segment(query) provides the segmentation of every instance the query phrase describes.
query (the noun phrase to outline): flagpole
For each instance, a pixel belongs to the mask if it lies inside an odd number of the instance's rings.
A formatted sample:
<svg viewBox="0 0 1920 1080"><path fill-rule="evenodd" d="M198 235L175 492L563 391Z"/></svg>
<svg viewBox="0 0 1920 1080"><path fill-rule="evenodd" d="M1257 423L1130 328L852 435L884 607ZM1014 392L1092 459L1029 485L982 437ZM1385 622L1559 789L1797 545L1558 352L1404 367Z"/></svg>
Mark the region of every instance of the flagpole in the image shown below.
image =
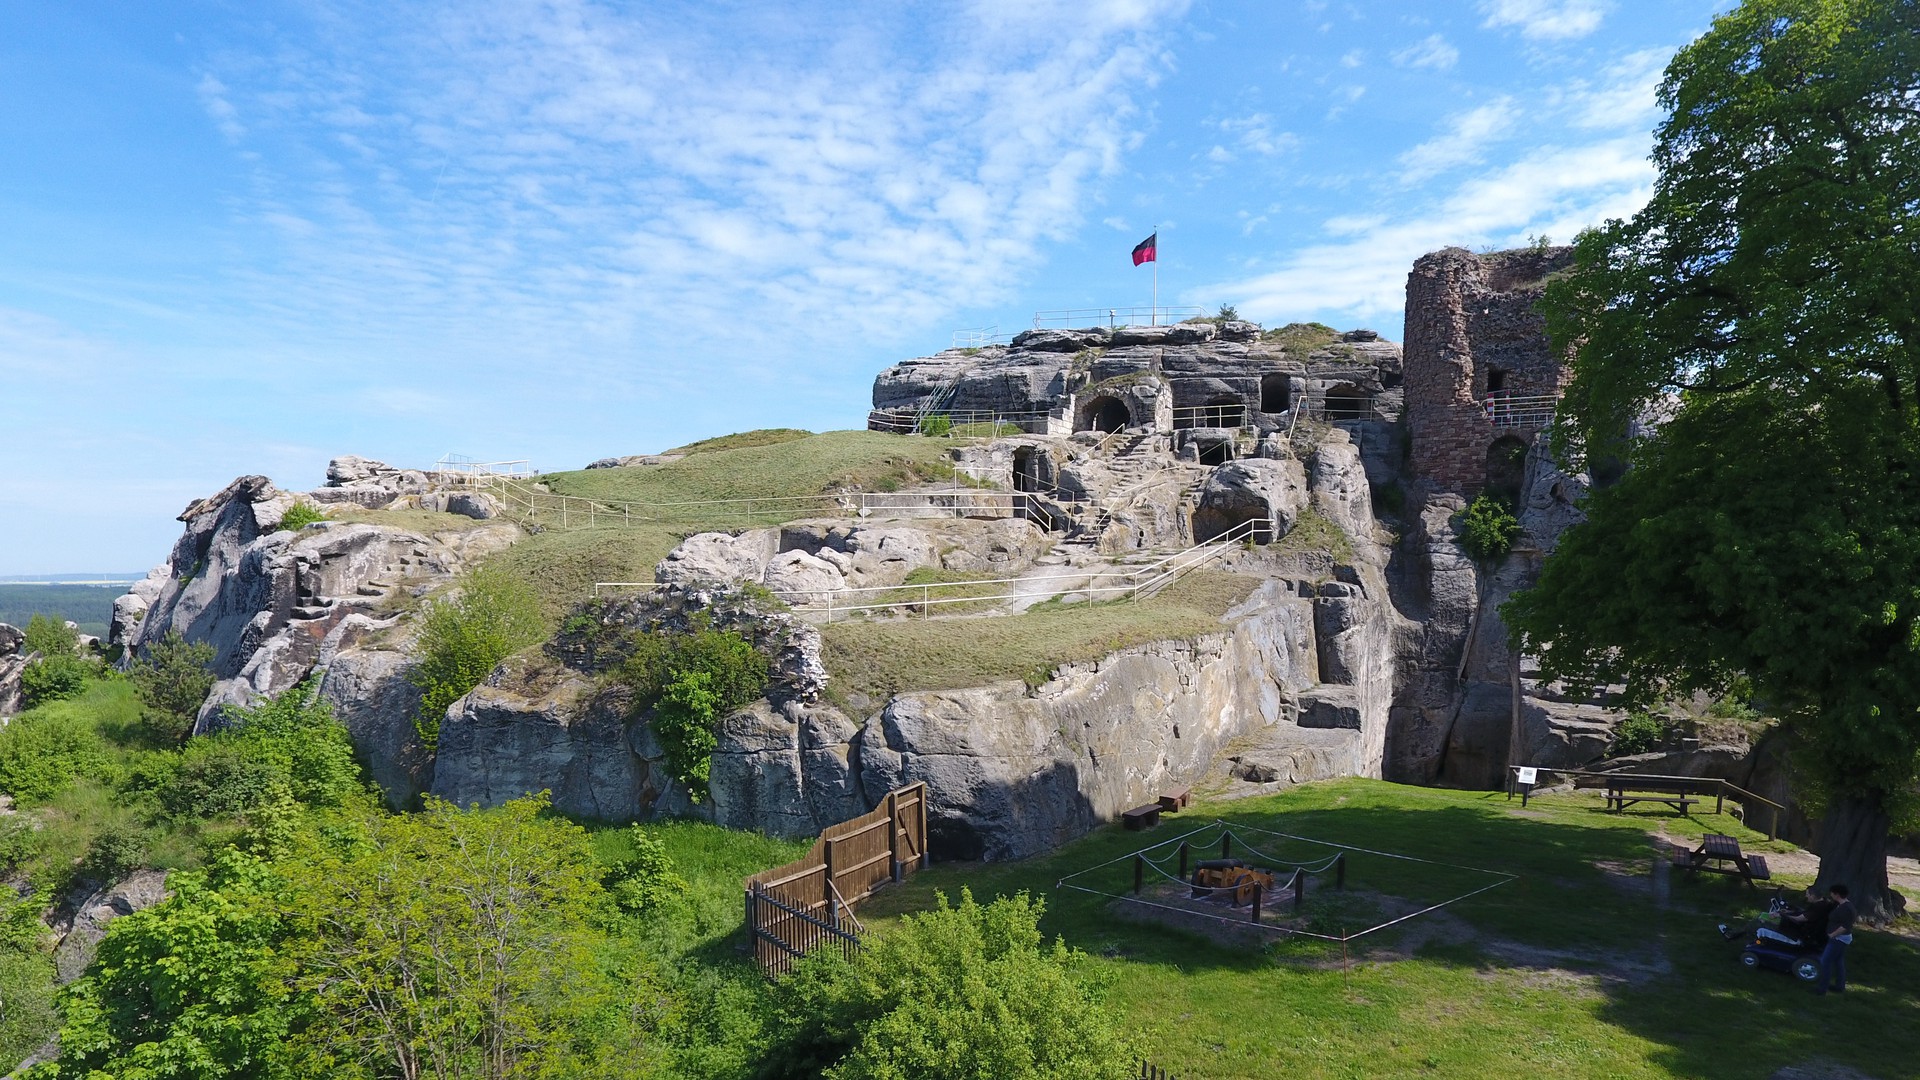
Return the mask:
<svg viewBox="0 0 1920 1080"><path fill-rule="evenodd" d="M1157 325L1157 316L1158 312L1157 299L1157 269L1158 265L1157 248L1157 233L1158 227L1156 223L1154 234L1155 241L1154 258L1152 305L1150 312L1150 325Z"/></svg>

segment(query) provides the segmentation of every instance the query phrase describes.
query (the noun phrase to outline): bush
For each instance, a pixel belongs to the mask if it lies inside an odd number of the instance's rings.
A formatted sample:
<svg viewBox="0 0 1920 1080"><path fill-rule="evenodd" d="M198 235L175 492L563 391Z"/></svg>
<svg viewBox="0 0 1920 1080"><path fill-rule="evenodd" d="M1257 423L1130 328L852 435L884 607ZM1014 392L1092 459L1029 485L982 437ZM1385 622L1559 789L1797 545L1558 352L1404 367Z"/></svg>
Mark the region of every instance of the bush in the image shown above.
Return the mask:
<svg viewBox="0 0 1920 1080"><path fill-rule="evenodd" d="M440 724L449 706L477 686L503 659L541 639L546 632L537 597L525 583L496 569L480 567L464 575L456 593L428 604L416 643L418 658L409 678L423 693L416 728L429 749L436 748Z"/></svg>
<svg viewBox="0 0 1920 1080"><path fill-rule="evenodd" d="M612 865L603 876L603 883L617 905L627 911L640 914L658 911L671 901L685 894L688 888L687 882L676 874L664 843L650 835L639 824L629 827L627 836L632 850Z"/></svg>
<svg viewBox="0 0 1920 1080"><path fill-rule="evenodd" d="M298 531L308 525L328 519L326 513L310 502L299 500L294 503L284 514L277 526L278 530Z"/></svg>
<svg viewBox="0 0 1920 1080"><path fill-rule="evenodd" d="M1663 718L1643 711L1635 711L1629 713L1616 728L1611 746L1611 753L1616 757L1650 752L1658 749L1664 744L1667 733L1667 723Z"/></svg>
<svg viewBox="0 0 1920 1080"><path fill-rule="evenodd" d="M63 705L52 711L23 713L0 731L0 789L25 804L44 803L81 778L106 778L111 770L108 747L88 718Z"/></svg>
<svg viewBox="0 0 1920 1080"><path fill-rule="evenodd" d="M94 836L80 865L80 875L103 887L118 882L143 864L147 850L147 838L142 830L128 825L109 825Z"/></svg>
<svg viewBox="0 0 1920 1080"><path fill-rule="evenodd" d="M958 908L938 896L936 910L905 917L897 930L875 938L849 962L836 950L820 950L773 988L775 1038L765 1075L777 1078L823 1077L832 1080L949 1076L984 1076L1041 1080L1128 1076L1138 1069L1114 1020L1095 995L1073 978L1081 957L1057 939L1049 948L1037 928L1044 904L1023 892L982 906L964 889Z"/></svg>
<svg viewBox="0 0 1920 1080"><path fill-rule="evenodd" d="M205 642L187 642L177 630L170 630L163 638L149 647L147 655L133 664L129 672L143 706L142 719L155 735L164 740L178 742L190 733L193 722L216 677L209 669L216 653L212 645Z"/></svg>
<svg viewBox="0 0 1920 1080"><path fill-rule="evenodd" d="M953 425L950 417L944 414L935 414L921 418L918 426L921 434L933 437L944 437L951 434Z"/></svg>
<svg viewBox="0 0 1920 1080"><path fill-rule="evenodd" d="M769 662L747 640L734 632L713 629L703 616L698 616L687 633L643 632L635 635L633 655L621 667L619 678L635 691L635 712L653 708L652 729L664 749L669 773L686 787L693 801L702 801L707 796L711 754L716 747L718 720L762 695L769 677Z"/></svg>
<svg viewBox="0 0 1920 1080"><path fill-rule="evenodd" d="M94 671L93 665L77 656L68 654L44 656L30 663L21 671L20 678L23 704L29 708L78 696L85 688L89 677Z"/></svg>
<svg viewBox="0 0 1920 1080"><path fill-rule="evenodd" d="M1478 562L1490 563L1505 555L1521 531L1521 527L1510 506L1504 501L1488 493L1482 493L1458 516L1461 546Z"/></svg>
<svg viewBox="0 0 1920 1080"><path fill-rule="evenodd" d="M29 653L38 652L47 658L77 655L79 646L77 629L61 619L43 614L33 614L24 632L25 650Z"/></svg>
<svg viewBox="0 0 1920 1080"><path fill-rule="evenodd" d="M191 741L156 792L163 810L177 817L212 817L244 814L264 804L289 786L288 774L282 763L261 755L244 739L218 736Z"/></svg>
<svg viewBox="0 0 1920 1080"><path fill-rule="evenodd" d="M238 745L243 751L274 765L284 777L284 787L300 804L330 807L343 805L364 788L346 729L334 716L329 704L317 697L317 679L311 679L251 708L231 710L229 727L212 737L217 741Z"/></svg>

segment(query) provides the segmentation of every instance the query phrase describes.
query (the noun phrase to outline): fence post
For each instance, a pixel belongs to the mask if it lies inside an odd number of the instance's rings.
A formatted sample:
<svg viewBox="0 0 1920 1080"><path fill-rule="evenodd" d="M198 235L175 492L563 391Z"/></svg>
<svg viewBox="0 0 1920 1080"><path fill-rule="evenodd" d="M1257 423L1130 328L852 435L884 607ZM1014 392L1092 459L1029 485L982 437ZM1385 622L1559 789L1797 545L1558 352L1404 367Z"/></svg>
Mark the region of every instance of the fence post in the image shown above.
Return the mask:
<svg viewBox="0 0 1920 1080"><path fill-rule="evenodd" d="M1344 891L1346 871L1346 857L1343 851L1336 859L1336 889Z"/></svg>
<svg viewBox="0 0 1920 1080"><path fill-rule="evenodd" d="M1262 886L1256 882L1253 887L1250 922L1259 923L1262 901Z"/></svg>
<svg viewBox="0 0 1920 1080"><path fill-rule="evenodd" d="M822 837L823 861L826 888L822 892L831 906L835 894L834 879L833 841ZM837 921L837 907L834 914Z"/></svg>
<svg viewBox="0 0 1920 1080"><path fill-rule="evenodd" d="M1141 891L1143 886L1145 861L1143 855L1135 854L1133 894L1138 895Z"/></svg>
<svg viewBox="0 0 1920 1080"><path fill-rule="evenodd" d="M1179 851L1179 875L1182 880L1186 880L1188 876L1188 869L1189 847L1187 843L1183 841L1180 846Z"/></svg>
<svg viewBox="0 0 1920 1080"><path fill-rule="evenodd" d="M927 837L927 808L928 792L924 781L920 786L920 790L917 800L918 833L921 845L919 859L920 867L924 868L930 864L930 855Z"/></svg>
<svg viewBox="0 0 1920 1080"><path fill-rule="evenodd" d="M1723 814L1723 807L1725 787L1725 782L1723 779L1718 786L1716 796L1716 815Z"/></svg>
<svg viewBox="0 0 1920 1080"><path fill-rule="evenodd" d="M1296 868L1292 885L1294 914L1299 915L1304 894L1305 874L1303 869Z"/></svg>
<svg viewBox="0 0 1920 1080"><path fill-rule="evenodd" d="M903 879L903 873L898 851L899 825L897 810L897 801L894 791L887 794L885 802L887 813L890 866L890 879L897 884Z"/></svg>
<svg viewBox="0 0 1920 1080"><path fill-rule="evenodd" d="M1221 845L1221 859L1230 858L1231 833L1223 834Z"/></svg>

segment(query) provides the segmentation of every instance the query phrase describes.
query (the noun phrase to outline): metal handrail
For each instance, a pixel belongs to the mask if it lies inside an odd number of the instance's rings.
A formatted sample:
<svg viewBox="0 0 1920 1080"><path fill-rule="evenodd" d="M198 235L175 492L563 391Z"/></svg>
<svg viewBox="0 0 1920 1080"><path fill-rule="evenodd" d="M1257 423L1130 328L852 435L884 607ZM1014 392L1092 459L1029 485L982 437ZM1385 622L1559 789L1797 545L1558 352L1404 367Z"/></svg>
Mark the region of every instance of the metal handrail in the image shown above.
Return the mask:
<svg viewBox="0 0 1920 1080"><path fill-rule="evenodd" d="M1076 324L1103 325L1113 328L1143 325L1173 325L1189 319L1202 317L1206 312L1198 307L1115 306L1109 307L1053 310L1036 312L1033 321L1034 328L1074 328ZM1144 324L1137 321L1144 312L1149 322Z"/></svg>
<svg viewBox="0 0 1920 1080"><path fill-rule="evenodd" d="M1558 394L1515 395L1496 391L1483 398L1480 405L1489 422L1496 428L1542 428L1550 426L1554 418L1560 398Z"/></svg>

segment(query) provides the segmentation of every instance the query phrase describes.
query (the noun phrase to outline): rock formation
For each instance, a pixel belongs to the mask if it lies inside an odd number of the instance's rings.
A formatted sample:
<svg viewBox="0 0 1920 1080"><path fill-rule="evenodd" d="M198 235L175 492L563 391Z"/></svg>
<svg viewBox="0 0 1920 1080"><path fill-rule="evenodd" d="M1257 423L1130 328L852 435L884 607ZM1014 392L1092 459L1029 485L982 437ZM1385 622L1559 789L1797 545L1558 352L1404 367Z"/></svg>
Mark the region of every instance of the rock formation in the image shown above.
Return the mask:
<svg viewBox="0 0 1920 1080"><path fill-rule="evenodd" d="M10 716L19 711L22 704L21 674L31 658L25 648L25 635L21 630L5 623L0 623L0 718Z"/></svg>

